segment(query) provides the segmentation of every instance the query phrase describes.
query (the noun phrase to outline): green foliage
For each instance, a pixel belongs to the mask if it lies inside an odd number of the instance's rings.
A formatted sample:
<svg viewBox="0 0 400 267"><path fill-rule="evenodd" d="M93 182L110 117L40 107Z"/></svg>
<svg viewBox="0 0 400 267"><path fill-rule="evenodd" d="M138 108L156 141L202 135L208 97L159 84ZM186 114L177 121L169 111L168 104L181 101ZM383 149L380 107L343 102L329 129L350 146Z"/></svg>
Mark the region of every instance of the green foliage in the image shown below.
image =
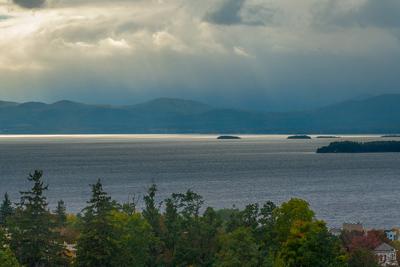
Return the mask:
<svg viewBox="0 0 400 267"><path fill-rule="evenodd" d="M66 207L64 202L63 200L59 200L57 203L57 206L54 212L55 213L56 223L58 227L64 227L67 221Z"/></svg>
<svg viewBox="0 0 400 267"><path fill-rule="evenodd" d="M58 242L60 239L58 233L54 231L55 225L50 213L47 208L48 204L44 193L49 188L43 184L41 171L36 171L28 177L28 181L33 183L32 190L20 192L21 196L20 202L14 216L9 220L8 227L12 237L11 242L11 248L17 257L20 263L27 266L65 266L66 260L63 256L64 246Z"/></svg>
<svg viewBox="0 0 400 267"><path fill-rule="evenodd" d="M360 247L361 248L354 249L350 254L348 264L349 262L349 267L377 267L379 266L376 258L373 252L370 250L366 248Z"/></svg>
<svg viewBox="0 0 400 267"><path fill-rule="evenodd" d="M160 231L160 215L159 206L156 201L155 196L156 198L157 188L155 184L153 184L148 190L148 194L144 197L145 207L142 212L142 213L144 217L150 224L154 230L155 232L159 233Z"/></svg>
<svg viewBox="0 0 400 267"><path fill-rule="evenodd" d="M161 228L160 221L161 215L159 209L160 204L157 204L156 198L157 188L154 183L148 190L147 195L144 196L145 207L142 212L143 216L149 224L153 233L154 239L150 246L150 255L148 265L151 267L159 265L161 259L160 259L163 249L161 241L160 242L161 236Z"/></svg>
<svg viewBox="0 0 400 267"><path fill-rule="evenodd" d="M284 267L305 267L309 266L322 267L330 267L345 266L345 256L341 248L339 240L328 232L324 222L318 221L309 222L297 221L290 230L290 233L287 240L282 246L278 256L281 264L282 262Z"/></svg>
<svg viewBox="0 0 400 267"><path fill-rule="evenodd" d="M211 234L217 230L212 228L217 226L216 217L211 209L207 209L205 215L201 219L200 210L203 201L201 196L189 190L184 194L172 194L171 198L166 200L166 210L164 216L165 231L162 239L165 245L164 262L169 266L209 266L211 259L214 255L213 250L216 247L208 242L216 236Z"/></svg>
<svg viewBox="0 0 400 267"><path fill-rule="evenodd" d="M202 266L237 267L340 267L377 266L376 259L371 249L377 243L385 240L382 232L371 231L366 235L343 234L341 240L330 234L324 222L316 220L313 212L306 201L299 199L292 199L278 207L272 202L250 204L243 209L231 209L215 210L210 207L203 209L203 197L190 190L184 193L175 193L162 202L156 202L157 187L152 184L144 198L144 208L141 213L137 211L135 201L121 205L115 201L104 191L100 179L92 187L92 196L80 215L66 214L65 202L59 201L53 213L48 210L46 198L44 194L47 188L42 181L42 172L37 171L28 178L33 184L31 191L21 192L21 201L14 210L7 194L0 209L3 218L7 218L7 228L0 228L0 267L7 266L13 267L21 264L26 267L71 266L71 258L67 262L61 242L66 241L70 244L76 244L77 252L73 264L77 267L148 267ZM348 254L342 248L346 247Z"/></svg>
<svg viewBox="0 0 400 267"><path fill-rule="evenodd" d="M11 250L7 247L0 247L0 267L20 267L20 265Z"/></svg>
<svg viewBox="0 0 400 267"><path fill-rule="evenodd" d="M275 224L275 230L277 235L277 239L278 243L282 243L286 241L290 233L290 231L295 222L299 221L304 222L311 222L314 217L314 212L310 209L309 205L305 200L294 198L284 203L279 208L274 209L274 216L276 221Z"/></svg>
<svg viewBox="0 0 400 267"><path fill-rule="evenodd" d="M180 221L178 211L176 205L173 200L170 198L165 200L165 212L163 218L163 228L162 239L163 245L162 260L165 266L173 266L175 258L176 247L178 243L180 234Z"/></svg>
<svg viewBox="0 0 400 267"><path fill-rule="evenodd" d="M144 267L149 262L150 252L150 244L154 241L150 225L147 222L139 213L129 214L125 212L115 211L111 212L111 220L114 232L113 236L116 240L116 253L119 257L115 257L110 266L122 267L127 266Z"/></svg>
<svg viewBox="0 0 400 267"><path fill-rule="evenodd" d="M260 266L259 261L260 256L259 247L254 239L250 229L243 227L239 227L231 233L226 234L221 236L220 243L221 248L217 255L216 266L221 267L253 267Z"/></svg>
<svg viewBox="0 0 400 267"><path fill-rule="evenodd" d="M11 201L8 194L9 193L5 193L3 202L2 203L0 207L0 226L3 225L3 227L6 223L7 218L14 214L14 207L13 209Z"/></svg>
<svg viewBox="0 0 400 267"><path fill-rule="evenodd" d="M88 267L105 266L113 266L118 245L114 235L113 223L111 219L111 213L114 208L112 200L103 189L101 182L98 180L96 184L92 185L92 197L88 202L88 206L83 210L84 214L82 221L82 225L81 234L78 240L77 247L77 251L76 266Z"/></svg>
<svg viewBox="0 0 400 267"><path fill-rule="evenodd" d="M137 211L136 207L137 205L136 200L133 196L132 200L130 200L127 202L122 204L121 209L124 212L131 215L135 214Z"/></svg>
<svg viewBox="0 0 400 267"><path fill-rule="evenodd" d="M18 261L13 253L10 249L7 243L7 239L4 230L0 228L0 267L20 267L20 265Z"/></svg>
<svg viewBox="0 0 400 267"><path fill-rule="evenodd" d="M254 231L258 228L259 224L258 223L259 211L259 206L256 202L256 204L251 204L247 205L243 211L240 211L236 209L235 210L231 210L231 214L227 223L226 231L231 232L238 228L243 227L248 227L252 229Z"/></svg>

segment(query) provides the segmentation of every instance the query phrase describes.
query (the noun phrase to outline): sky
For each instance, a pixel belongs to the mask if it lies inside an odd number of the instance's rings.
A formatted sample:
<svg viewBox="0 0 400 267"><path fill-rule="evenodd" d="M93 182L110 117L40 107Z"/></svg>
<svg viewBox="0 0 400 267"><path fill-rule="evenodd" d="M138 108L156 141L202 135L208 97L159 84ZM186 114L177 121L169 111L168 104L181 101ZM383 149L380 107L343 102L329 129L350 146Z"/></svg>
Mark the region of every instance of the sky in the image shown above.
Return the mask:
<svg viewBox="0 0 400 267"><path fill-rule="evenodd" d="M216 106L275 111L309 109L345 100L389 93L400 93L400 0L0 0L0 100L51 102L64 99L89 103L132 104L160 97L172 97L199 100Z"/></svg>

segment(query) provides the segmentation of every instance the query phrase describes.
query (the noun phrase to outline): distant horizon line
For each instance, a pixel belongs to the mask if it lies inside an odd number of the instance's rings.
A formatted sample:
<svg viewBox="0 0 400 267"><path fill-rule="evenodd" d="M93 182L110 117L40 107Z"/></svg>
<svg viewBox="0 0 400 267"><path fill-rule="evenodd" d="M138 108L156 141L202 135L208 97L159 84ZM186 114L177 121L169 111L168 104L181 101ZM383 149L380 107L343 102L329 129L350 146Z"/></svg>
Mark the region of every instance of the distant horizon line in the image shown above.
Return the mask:
<svg viewBox="0 0 400 267"><path fill-rule="evenodd" d="M83 101L79 100L75 100L64 98L59 99L61 100L49 101L34 100L24 101L18 101L10 99L0 99L0 103L6 103L19 104L35 103L39 104L52 105L64 102L86 105L95 106L109 106L122 107L127 106L138 105L160 100L182 101L195 102L201 104L212 106L205 101L188 98L184 97L180 98L181 97L175 97L162 96L158 97L151 98L137 102L128 104L114 104L98 102L99 103L90 103ZM370 95L360 98L356 97L352 97L342 101L337 102L335 103L340 103L350 101L360 101L373 98L387 96L400 96L400 93L385 93L381 94Z"/></svg>
<svg viewBox="0 0 400 267"><path fill-rule="evenodd" d="M154 133L144 134L146 133L120 134L56 134L5 134L1 133L0 138L22 138L26 137L41 138L50 137L48 138L57 137L121 137L172 137L178 137L182 136L189 137L217 137L223 135L233 135L250 138L255 137L286 137L294 135L305 135L299 133L265 134L251 134L229 133L168 133L164 134ZM373 138L377 137L381 137L387 133L375 134L377 133L353 134L343 134L337 133L325 134L327 133L321 134L313 133L311 134L305 134L311 137L326 136L336 136L339 138L350 138L369 137Z"/></svg>

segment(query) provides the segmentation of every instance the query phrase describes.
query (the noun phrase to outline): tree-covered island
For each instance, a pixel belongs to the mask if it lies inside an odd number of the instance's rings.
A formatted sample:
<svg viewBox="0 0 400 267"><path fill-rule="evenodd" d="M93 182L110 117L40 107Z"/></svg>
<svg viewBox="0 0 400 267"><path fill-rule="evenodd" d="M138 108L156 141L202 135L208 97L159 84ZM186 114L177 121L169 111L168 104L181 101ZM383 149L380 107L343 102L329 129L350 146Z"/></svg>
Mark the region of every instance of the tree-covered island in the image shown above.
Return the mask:
<svg viewBox="0 0 400 267"><path fill-rule="evenodd" d="M372 153L395 152L400 152L400 141L381 141L363 142L344 141L340 142L333 142L326 146L318 148L316 152L319 153Z"/></svg>

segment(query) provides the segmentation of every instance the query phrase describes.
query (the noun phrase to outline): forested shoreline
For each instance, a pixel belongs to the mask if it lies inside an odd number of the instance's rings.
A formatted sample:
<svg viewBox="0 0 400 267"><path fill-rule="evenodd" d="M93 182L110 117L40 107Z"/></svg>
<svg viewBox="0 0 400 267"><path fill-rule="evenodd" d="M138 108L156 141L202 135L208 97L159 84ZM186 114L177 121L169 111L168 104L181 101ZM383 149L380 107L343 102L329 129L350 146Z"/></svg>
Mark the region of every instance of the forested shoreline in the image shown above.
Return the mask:
<svg viewBox="0 0 400 267"><path fill-rule="evenodd" d="M104 190L100 180L91 186L93 193L80 214L67 214L65 203L60 199L54 212L49 210L46 195L48 187L43 181L43 172L35 171L27 177L32 185L30 190L20 192L20 200L14 204L6 194L0 208L0 267L26 266L31 267L64 266L90 267L157 266L218 266L222 267L283 266L293 267L308 266L377 266L377 262L372 250L381 242L389 242L383 233L373 230L362 236L356 233L344 232L339 236L332 235L328 230L325 222L318 220L306 201L295 198L283 203L279 206L269 201L262 204L249 204L243 209L236 208L216 210L211 207L203 207L204 202L201 196L190 190L184 193L175 193L161 202L157 201L157 185L150 186L147 193L143 198L144 208L139 210L134 199L127 203L114 202Z"/></svg>

